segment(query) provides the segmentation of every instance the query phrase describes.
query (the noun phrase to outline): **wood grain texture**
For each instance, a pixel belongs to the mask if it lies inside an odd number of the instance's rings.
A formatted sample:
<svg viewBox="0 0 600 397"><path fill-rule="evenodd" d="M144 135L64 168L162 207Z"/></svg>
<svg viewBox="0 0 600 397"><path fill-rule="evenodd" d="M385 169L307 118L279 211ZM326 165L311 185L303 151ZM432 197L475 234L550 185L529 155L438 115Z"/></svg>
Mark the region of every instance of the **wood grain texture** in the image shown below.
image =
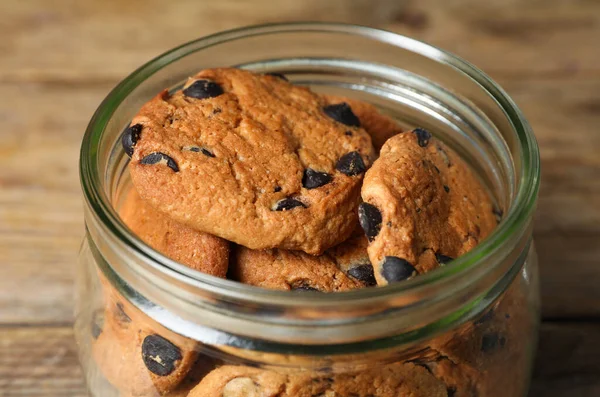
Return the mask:
<svg viewBox="0 0 600 397"><path fill-rule="evenodd" d="M0 327L0 397L86 397L82 371L78 362L76 347L71 328L59 327ZM542 326L540 337L540 343L530 395L548 397L595 397L600 395L600 361L600 345L596 342L600 337L600 323L549 323Z"/></svg>
<svg viewBox="0 0 600 397"><path fill-rule="evenodd" d="M0 273L0 396L85 396L71 333L73 272L84 228L77 165L80 140L90 116L111 87L138 66L171 47L220 30L257 23L307 19L352 22L381 27L421 39L465 57L499 81L520 106L532 124L541 147L542 183L534 233L540 260L544 317L553 319L600 318L600 155L600 50L600 2L596 0L310 0L280 0L275 8L269 0L221 0L217 2L146 0L84 2L75 0L0 0L0 93ZM600 330L597 320L587 323L547 323L542 327L541 344L531 396L600 396L599 344Z"/></svg>

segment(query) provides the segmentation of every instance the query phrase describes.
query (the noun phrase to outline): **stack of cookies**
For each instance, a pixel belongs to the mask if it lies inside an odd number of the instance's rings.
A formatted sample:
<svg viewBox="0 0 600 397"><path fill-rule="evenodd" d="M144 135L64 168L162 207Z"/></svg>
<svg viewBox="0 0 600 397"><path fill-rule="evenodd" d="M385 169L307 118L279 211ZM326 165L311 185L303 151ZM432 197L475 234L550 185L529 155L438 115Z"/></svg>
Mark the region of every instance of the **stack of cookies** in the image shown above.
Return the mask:
<svg viewBox="0 0 600 397"><path fill-rule="evenodd" d="M259 287L289 291L330 293L402 282L445 265L475 247L497 224L496 212L484 186L460 157L423 128L403 132L394 121L370 105L350 99L320 95L291 83L281 74L257 74L237 69L212 69L199 72L174 94L165 90L143 106L122 135L123 148L131 159L129 167L133 187L120 210L121 218L140 239L163 254L198 271ZM109 293L104 323L95 336L94 355L104 376L126 396L221 396L225 397L294 396L376 397L399 396L476 396L481 387L477 383L480 370L476 364L463 366L464 357L453 358L450 342L434 348L440 355L431 361L394 363L372 371L320 378L307 373L284 373L241 366L198 364L194 344L187 340L170 340L135 317L125 301ZM495 341L482 332L479 339L494 351L509 342L497 332ZM500 328L496 319L497 313L485 320Z"/></svg>

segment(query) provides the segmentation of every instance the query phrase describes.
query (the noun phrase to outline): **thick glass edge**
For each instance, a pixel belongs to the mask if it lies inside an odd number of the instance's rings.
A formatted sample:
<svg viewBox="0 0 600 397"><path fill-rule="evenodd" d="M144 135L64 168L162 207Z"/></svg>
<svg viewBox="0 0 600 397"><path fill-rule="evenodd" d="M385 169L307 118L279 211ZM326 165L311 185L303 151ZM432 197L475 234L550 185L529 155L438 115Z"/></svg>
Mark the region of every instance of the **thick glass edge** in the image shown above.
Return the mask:
<svg viewBox="0 0 600 397"><path fill-rule="evenodd" d="M388 31L356 25L313 22L300 22L249 26L218 33L186 43L167 52L146 63L127 77L112 90L96 110L85 132L80 153L80 179L85 200L100 223L129 247L148 259L152 266L171 276L198 288L208 290L225 298L254 300L252 296L268 300L276 299L281 304L301 305L316 307L325 304L387 297L413 292L444 279L461 276L500 249L503 242L525 230L535 208L539 187L540 168L539 163L539 150L531 128L522 113L507 93L482 71L466 61L450 53L420 41ZM450 265L406 282L387 286L383 288L365 289L326 295L307 293L300 297L281 291L267 290L211 276L189 269L150 249L127 230L116 214L103 191L99 189L100 182L95 171L98 164L98 146L103 132L117 105L125 99L140 83L163 67L197 50L243 36L252 36L272 33L295 32L301 31L327 32L367 36L411 51L454 67L475 81L498 102L512 124L522 148L521 157L522 167L517 193L504 219L493 233L473 250L457 259Z"/></svg>

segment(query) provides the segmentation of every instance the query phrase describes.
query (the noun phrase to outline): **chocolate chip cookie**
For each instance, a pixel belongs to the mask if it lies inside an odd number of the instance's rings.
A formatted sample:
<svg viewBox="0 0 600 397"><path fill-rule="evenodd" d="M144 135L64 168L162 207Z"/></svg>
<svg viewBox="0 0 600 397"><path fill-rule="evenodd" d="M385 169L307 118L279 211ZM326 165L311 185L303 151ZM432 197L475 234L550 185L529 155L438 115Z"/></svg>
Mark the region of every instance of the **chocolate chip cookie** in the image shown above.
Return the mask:
<svg viewBox="0 0 600 397"><path fill-rule="evenodd" d="M309 372L278 373L273 371L241 366L223 366L208 374L198 386L192 390L188 397L261 397L265 396L280 397L313 397L317 396L330 397L397 397L401 396L420 397L447 397L448 394L444 385L424 368L410 363L408 364L391 364L358 373L343 375L320 376Z"/></svg>
<svg viewBox="0 0 600 397"><path fill-rule="evenodd" d="M126 198L120 210L120 215L124 223L142 240L147 244L164 255L193 269L215 276L224 278L227 272L229 255L229 242L221 238L197 231L173 220L169 217L155 209L140 197L135 189L131 189Z"/></svg>
<svg viewBox="0 0 600 397"><path fill-rule="evenodd" d="M123 145L127 153L131 153L130 171L133 183L142 198L174 220L200 231L221 237L252 249L278 248L300 250L312 254L318 254L343 241L351 234L356 220L356 207L360 201L360 187L364 173L376 156L371 139L347 103L328 104L325 99L306 88L295 86L276 76L260 75L236 69L214 69L202 71L188 81L182 90L171 93L164 91L142 107L123 136Z"/></svg>
<svg viewBox="0 0 600 397"><path fill-rule="evenodd" d="M298 291L309 291L332 292L351 290L363 287L363 282L345 274L337 265L333 258L326 254L318 256L312 256L302 252L277 249L269 250L253 250L238 246L233 249L230 273L230 278L243 283L271 289Z"/></svg>
<svg viewBox="0 0 600 397"><path fill-rule="evenodd" d="M189 373L197 357L195 342L173 334L161 327L147 324L136 317L133 311L127 310L120 301L107 302L102 328L92 346L92 351L95 361L105 378L122 393L133 396L157 396L164 395L176 389Z"/></svg>
<svg viewBox="0 0 600 397"><path fill-rule="evenodd" d="M366 175L362 189L363 202L359 208L359 220L369 241L368 253L375 270L375 276L379 285L402 281L434 269L471 250L494 229L496 223L491 199L480 181L460 157L424 129L399 134L388 140L381 149L380 156Z"/></svg>

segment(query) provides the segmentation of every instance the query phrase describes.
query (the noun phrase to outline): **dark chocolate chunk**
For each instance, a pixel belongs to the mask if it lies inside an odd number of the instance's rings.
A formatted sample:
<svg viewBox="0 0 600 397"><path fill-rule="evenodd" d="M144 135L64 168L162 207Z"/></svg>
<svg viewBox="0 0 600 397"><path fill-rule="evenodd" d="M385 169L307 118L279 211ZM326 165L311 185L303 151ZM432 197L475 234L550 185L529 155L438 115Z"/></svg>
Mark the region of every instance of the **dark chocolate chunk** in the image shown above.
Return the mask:
<svg viewBox="0 0 600 397"><path fill-rule="evenodd" d="M498 223L502 220L503 214L503 210L495 206L494 206L492 210L492 212L495 216Z"/></svg>
<svg viewBox="0 0 600 397"><path fill-rule="evenodd" d="M328 183L332 180L332 176L328 173L316 171L308 167L304 172L302 180L302 184L304 188L308 189L312 189L320 187Z"/></svg>
<svg viewBox="0 0 600 397"><path fill-rule="evenodd" d="M183 94L188 97L190 97L198 99L202 99L216 97L224 93L222 89L217 83L209 80L197 80L188 87L183 90Z"/></svg>
<svg viewBox="0 0 600 397"><path fill-rule="evenodd" d="M455 259L453 258L442 254L436 253L435 255L437 262L441 265L445 265Z"/></svg>
<svg viewBox="0 0 600 397"><path fill-rule="evenodd" d="M216 156L211 151L203 147L190 147L190 149L188 150L195 152L204 154L206 156L215 158L214 157Z"/></svg>
<svg viewBox="0 0 600 397"><path fill-rule="evenodd" d="M348 130L346 130L344 134L347 136L352 136L352 131Z"/></svg>
<svg viewBox="0 0 600 397"><path fill-rule="evenodd" d="M266 75L273 76L281 79L285 81L289 81L287 77L283 74L275 72L268 72L270 73L266 73Z"/></svg>
<svg viewBox="0 0 600 397"><path fill-rule="evenodd" d="M393 256L385 256L381 269L381 274L384 278L384 279L390 283L402 281L409 279L417 275L417 272L413 265L405 259Z"/></svg>
<svg viewBox="0 0 600 397"><path fill-rule="evenodd" d="M275 186L274 191L274 192L278 192L282 191L282 188L279 186Z"/></svg>
<svg viewBox="0 0 600 397"><path fill-rule="evenodd" d="M443 185L444 190L448 193L450 192L450 188L446 185Z"/></svg>
<svg viewBox="0 0 600 397"><path fill-rule="evenodd" d="M350 176L354 176L365 172L366 167L362 158L358 152L354 151L355 152L350 152L342 156L338 161L336 165L336 169L346 175Z"/></svg>
<svg viewBox="0 0 600 397"><path fill-rule="evenodd" d="M381 213L378 208L371 204L364 202L359 205L358 210L359 222L365 233L369 241L373 241L376 237L380 231L382 222L382 217Z"/></svg>
<svg viewBox="0 0 600 397"><path fill-rule="evenodd" d="M353 112L350 106L347 103L343 102L341 103L327 106L322 109L326 115L339 122L346 125L356 127L360 127L360 121L356 115Z"/></svg>
<svg viewBox="0 0 600 397"><path fill-rule="evenodd" d="M296 199L292 198L286 198L279 201L278 201L274 209L276 211L286 211L298 207L306 208L307 207L303 203Z"/></svg>
<svg viewBox="0 0 600 397"><path fill-rule="evenodd" d="M447 390L447 397L454 397L456 395L457 389L454 387L448 387Z"/></svg>
<svg viewBox="0 0 600 397"><path fill-rule="evenodd" d="M128 127L123 133L121 138L121 142L124 150L126 154L130 157L133 155L135 146L140 137L143 126L140 124L136 124Z"/></svg>
<svg viewBox="0 0 600 397"><path fill-rule="evenodd" d="M159 152L154 152L144 157L140 162L141 164L148 165L153 165L164 161L168 167L172 169L174 172L178 172L179 170L177 163L169 156L163 153Z"/></svg>
<svg viewBox="0 0 600 397"><path fill-rule="evenodd" d="M366 286L374 286L377 284L374 275L374 271L372 266L369 262L368 264L361 264L357 266L349 268L347 273L352 277L362 282Z"/></svg>
<svg viewBox="0 0 600 397"><path fill-rule="evenodd" d="M413 130L413 132L417 138L417 142L419 146L423 148L427 146L432 136L428 131L422 128L417 128Z"/></svg>
<svg viewBox="0 0 600 397"><path fill-rule="evenodd" d="M499 345L503 346L505 343L505 339L503 343L502 341L500 340L505 338L500 338L498 334L496 333L489 333L491 334L487 334L483 335L482 340L481 347L481 351L485 353L490 352L496 349Z"/></svg>
<svg viewBox="0 0 600 397"><path fill-rule="evenodd" d="M166 376L172 373L176 367L176 362L182 360L182 355L180 349L168 340L156 334L145 336L142 346L142 356L144 363L148 370L157 375L162 376Z"/></svg>
<svg viewBox="0 0 600 397"><path fill-rule="evenodd" d="M133 320L127 315L121 302L116 303L116 316L118 321L122 323L129 323Z"/></svg>

